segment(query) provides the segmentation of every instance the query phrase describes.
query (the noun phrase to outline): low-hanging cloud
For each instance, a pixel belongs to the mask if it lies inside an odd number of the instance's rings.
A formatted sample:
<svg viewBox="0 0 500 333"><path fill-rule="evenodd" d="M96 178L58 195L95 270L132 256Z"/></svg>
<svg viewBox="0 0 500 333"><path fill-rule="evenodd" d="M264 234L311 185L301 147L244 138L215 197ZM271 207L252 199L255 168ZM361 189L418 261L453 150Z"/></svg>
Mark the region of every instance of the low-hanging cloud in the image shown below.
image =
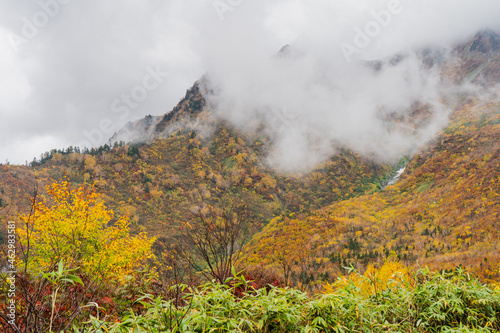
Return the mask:
<svg viewBox="0 0 500 333"><path fill-rule="evenodd" d="M257 119L264 119L273 138L275 149L269 160L278 167L308 160L305 166L313 165L332 152L332 141L354 146L366 154L385 155L382 148L375 150L372 146L383 147L386 141L392 144L390 151L400 152L415 146L435 131L442 113L438 108L434 108L435 122L423 125L417 135L408 128L383 129L383 113L406 112L413 102L434 104L438 89L437 73L422 71L416 58L407 50L434 45L446 45L471 36L480 29L489 28L500 31L500 3L495 0L400 1L401 10L392 15L390 23L354 54L352 63L348 64L339 46L343 43L354 44L356 28L363 29L374 19L373 13L389 9L389 1L379 0L350 1L346 0L303 2L298 0L136 0L110 1L42 0L31 3L10 0L0 3L0 87L2 91L0 102L0 161L7 159L21 164L46 150L78 144L87 139L83 133L98 128L103 119L110 119L116 128L148 114L161 115L172 108L196 79L207 72L221 91L216 100L219 114L239 125L249 126ZM158 67L170 76L124 119L112 111L112 102L141 84L149 68ZM367 60L384 59L399 52L410 54L400 63L377 73L359 64ZM43 25L17 52L11 44L13 34L22 35L26 21ZM284 44L290 44L299 55L287 58L275 58L275 54ZM57 12L44 23L42 4L60 3ZM101 144L108 140L103 134Z"/></svg>
<svg viewBox="0 0 500 333"><path fill-rule="evenodd" d="M243 130L254 132L264 123L265 132L272 140L272 147L269 159L270 165L284 171L306 170L315 166L333 154L340 147L351 148L367 157L386 162L394 162L403 156L414 153L416 149L435 135L437 131L445 125L449 110L440 103L440 72L435 68L425 69L416 54L409 54L394 65L388 65L380 70L375 70L367 63L359 63L348 66L339 59L326 63L320 61L312 55L302 53L297 57L273 57L256 65L243 76L235 70L226 73L222 76L216 74L209 77L217 92L207 97L215 107L217 115L229 120ZM427 108L431 111L418 119L411 118L417 107Z"/></svg>
<svg viewBox="0 0 500 333"><path fill-rule="evenodd" d="M476 3L474 9L464 3L454 3L455 12L446 12L444 6L428 2L420 7L409 1L378 1L349 3L340 1L309 4L291 1L279 1L266 9L276 12L258 34L248 36L248 30L252 23L240 16L244 11L243 5L232 13L234 21L227 24L226 29L219 32L216 44L232 40L232 46L209 58L209 77L214 93L207 96L219 116L230 121L241 129L252 132L263 129L271 139L272 145L268 158L270 165L282 171L303 171L314 167L332 155L341 147L348 147L369 158L385 162L394 162L403 156L412 154L432 138L445 126L450 110L442 101L444 93L452 88L443 86L438 65L447 55L448 47L460 40L464 40L480 29L493 26L493 17L480 23L478 14L492 9ZM259 36L265 36L270 26L288 39L291 44L275 55ZM430 67L423 60L423 49L432 50L436 66ZM428 33L433 30L430 38L423 38L421 30ZM482 5L499 6L484 0ZM211 39L208 49L215 47ZM438 24L446 27L440 30Z"/></svg>

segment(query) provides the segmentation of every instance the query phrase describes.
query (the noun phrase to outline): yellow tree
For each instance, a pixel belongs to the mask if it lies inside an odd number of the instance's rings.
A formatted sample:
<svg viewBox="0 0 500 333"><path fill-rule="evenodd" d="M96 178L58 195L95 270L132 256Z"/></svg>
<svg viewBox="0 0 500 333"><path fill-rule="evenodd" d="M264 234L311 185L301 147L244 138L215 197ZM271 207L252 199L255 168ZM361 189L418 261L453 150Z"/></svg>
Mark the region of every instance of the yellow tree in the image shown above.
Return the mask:
<svg viewBox="0 0 500 333"><path fill-rule="evenodd" d="M106 207L93 186L81 186L74 188L67 181L47 186L47 191L52 200L50 204L45 200L34 203L32 212L28 215L19 215L25 226L19 233L24 255L24 262L28 270L32 272L49 270L62 259L67 267L79 267L81 272L98 278L122 281L125 276L131 275L152 255L150 249L155 239L147 237L146 233L141 233L135 236L130 236L128 217L124 216L115 221L114 212Z"/></svg>

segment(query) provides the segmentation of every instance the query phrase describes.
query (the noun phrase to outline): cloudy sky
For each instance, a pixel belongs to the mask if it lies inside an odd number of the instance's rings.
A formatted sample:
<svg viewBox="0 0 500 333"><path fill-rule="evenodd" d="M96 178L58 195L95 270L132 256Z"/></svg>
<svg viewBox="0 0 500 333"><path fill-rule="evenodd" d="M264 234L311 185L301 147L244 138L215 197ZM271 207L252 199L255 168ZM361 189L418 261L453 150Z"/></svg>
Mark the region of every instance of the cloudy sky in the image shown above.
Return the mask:
<svg viewBox="0 0 500 333"><path fill-rule="evenodd" d="M383 82L392 95L380 88L379 82L363 76L354 65L358 60L382 58L409 48L451 44L487 27L500 32L500 2L496 0L399 0L327 0L309 1L287 0L140 0L105 1L93 0L46 0L34 1L0 0L0 161L23 164L51 148L105 143L114 132L126 123L149 114L158 115L166 113L183 97L186 90L203 74L209 72L223 89L219 102L222 113L237 124L247 122L248 106L255 99L253 107L267 106L306 110L311 107L322 111L314 116L329 118L324 103L337 103L344 108L342 117L333 117L321 130L342 132L343 126L333 126L343 120L353 126L360 120L357 111L367 105L350 106L349 101L359 101L350 89L332 99L328 89L346 84L365 91L374 91L388 99L382 104L397 107L401 101L394 97L394 91L400 84L395 74L416 73L411 81L412 89L400 91L413 98L417 92L432 90L434 81L421 78L410 62L383 77ZM290 44L309 55L293 65L294 71L282 71L268 67L273 56L284 44ZM297 147L302 135L281 137L278 145ZM306 80L318 80L318 71L329 84L311 86ZM360 30L372 35L364 39L356 35ZM353 73L362 78L363 85L352 80ZM347 136L330 135L330 141ZM369 104L372 99L366 97L361 103ZM284 158L294 158L290 151ZM286 83L286 89L277 88Z"/></svg>

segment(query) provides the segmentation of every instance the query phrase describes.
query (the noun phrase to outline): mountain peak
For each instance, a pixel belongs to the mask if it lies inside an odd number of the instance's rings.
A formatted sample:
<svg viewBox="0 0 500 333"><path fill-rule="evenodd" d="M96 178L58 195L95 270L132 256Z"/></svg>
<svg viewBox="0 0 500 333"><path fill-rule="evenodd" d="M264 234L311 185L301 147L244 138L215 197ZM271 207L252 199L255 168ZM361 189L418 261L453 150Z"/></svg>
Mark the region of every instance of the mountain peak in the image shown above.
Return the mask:
<svg viewBox="0 0 500 333"><path fill-rule="evenodd" d="M460 45L454 50L470 57L479 55L484 56L488 56L494 53L500 53L500 35L492 30L484 30L477 33L471 40L466 43Z"/></svg>

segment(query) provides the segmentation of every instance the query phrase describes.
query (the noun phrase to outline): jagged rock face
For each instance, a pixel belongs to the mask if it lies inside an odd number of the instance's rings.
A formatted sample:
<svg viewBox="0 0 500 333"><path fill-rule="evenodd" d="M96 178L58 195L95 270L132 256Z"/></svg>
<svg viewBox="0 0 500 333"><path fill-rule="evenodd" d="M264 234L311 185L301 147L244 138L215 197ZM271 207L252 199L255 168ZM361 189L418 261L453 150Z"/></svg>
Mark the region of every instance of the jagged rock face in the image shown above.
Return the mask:
<svg viewBox="0 0 500 333"><path fill-rule="evenodd" d="M130 142L135 144L148 142L152 140L167 136L175 129L179 127L175 124L184 124L188 123L199 115L203 110L206 104L205 98L203 97L202 88L204 79L198 81L187 91L185 96L172 111L162 116L153 116L149 115L142 119L126 124L121 130L114 134L109 141L111 144L122 141L126 142Z"/></svg>
<svg viewBox="0 0 500 333"><path fill-rule="evenodd" d="M414 51L414 54L420 62L425 69L430 69L436 66L441 66L445 60L446 54L446 50L443 48L425 48ZM369 61L363 63L374 71L378 72L389 67L393 67L399 64L410 56L410 52L396 54L387 59L383 60Z"/></svg>
<svg viewBox="0 0 500 333"><path fill-rule="evenodd" d="M156 125L161 121L162 117L160 116L153 116L149 115L144 118L131 122L127 123L124 127L114 134L109 140L109 144L113 144L115 142L131 142L135 144L149 141L153 136L155 129Z"/></svg>
<svg viewBox="0 0 500 333"><path fill-rule="evenodd" d="M466 43L462 44L455 48L454 53L460 54L462 58L472 58L480 56L491 56L492 53L500 53L500 35L492 31L488 30L477 33L472 40Z"/></svg>
<svg viewBox="0 0 500 333"><path fill-rule="evenodd" d="M418 57L421 59L422 63L426 69L429 69L434 67L435 66L441 66L445 60L447 52L444 48L426 48L417 52Z"/></svg>
<svg viewBox="0 0 500 333"><path fill-rule="evenodd" d="M157 136L161 136L169 126L177 122L194 118L200 114L206 104L205 98L203 97L202 90L203 83L204 79L202 79L194 84L192 88L187 91L185 96L173 110L163 116L160 122L156 125L155 129L155 133Z"/></svg>

